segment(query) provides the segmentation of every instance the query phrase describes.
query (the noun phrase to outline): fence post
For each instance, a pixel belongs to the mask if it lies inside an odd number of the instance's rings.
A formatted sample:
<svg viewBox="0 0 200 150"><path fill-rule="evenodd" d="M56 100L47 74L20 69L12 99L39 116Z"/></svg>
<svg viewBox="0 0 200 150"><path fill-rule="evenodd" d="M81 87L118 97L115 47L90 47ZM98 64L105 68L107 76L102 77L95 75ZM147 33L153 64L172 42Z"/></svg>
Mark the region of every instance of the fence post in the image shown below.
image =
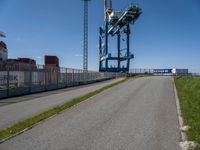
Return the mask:
<svg viewBox="0 0 200 150"><path fill-rule="evenodd" d="M67 68L65 68L66 75L65 80L66 88L68 85L68 77L67 72Z"/></svg>
<svg viewBox="0 0 200 150"><path fill-rule="evenodd" d="M73 87L75 84L75 80L73 79L75 79L74 74L74 69L72 69L72 83Z"/></svg>
<svg viewBox="0 0 200 150"><path fill-rule="evenodd" d="M10 86L9 83L10 85L9 81L10 77L10 72L9 67L10 66L6 65L7 75L7 97L9 97L9 90Z"/></svg>
<svg viewBox="0 0 200 150"><path fill-rule="evenodd" d="M32 79L32 67L30 62L29 64L29 93L31 93Z"/></svg>
<svg viewBox="0 0 200 150"><path fill-rule="evenodd" d="M57 75L57 90L59 87L59 78L60 68L58 68L56 69Z"/></svg>
<svg viewBox="0 0 200 150"><path fill-rule="evenodd" d="M45 90L46 92L47 88L47 83L46 70L45 66L43 66L44 72L44 79L45 83L44 81Z"/></svg>

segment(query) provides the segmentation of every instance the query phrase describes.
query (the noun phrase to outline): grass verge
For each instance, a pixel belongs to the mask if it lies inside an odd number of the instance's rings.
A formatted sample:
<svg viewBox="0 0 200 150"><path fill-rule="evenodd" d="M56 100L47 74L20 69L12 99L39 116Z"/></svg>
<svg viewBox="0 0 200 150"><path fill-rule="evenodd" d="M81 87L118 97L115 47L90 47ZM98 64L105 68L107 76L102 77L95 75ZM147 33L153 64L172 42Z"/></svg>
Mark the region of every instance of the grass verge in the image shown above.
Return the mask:
<svg viewBox="0 0 200 150"><path fill-rule="evenodd" d="M194 77L177 77L179 78L175 78L175 82L178 93L179 98L180 100L180 104L182 116L184 120L184 124L190 126L191 128L187 132L187 136L189 141L195 141L199 143L200 143L200 78ZM200 148L198 148L199 150L200 150Z"/></svg>
<svg viewBox="0 0 200 150"><path fill-rule="evenodd" d="M33 127L35 125L40 122L65 110L81 102L86 100L91 97L104 91L108 89L126 81L128 79L124 79L124 80L119 81L115 83L108 85L97 90L89 93L77 98L71 100L71 101L64 104L58 106L42 113L33 117L20 122L12 126L1 131L0 132L0 142L2 142L6 139L15 135L25 130L25 129Z"/></svg>

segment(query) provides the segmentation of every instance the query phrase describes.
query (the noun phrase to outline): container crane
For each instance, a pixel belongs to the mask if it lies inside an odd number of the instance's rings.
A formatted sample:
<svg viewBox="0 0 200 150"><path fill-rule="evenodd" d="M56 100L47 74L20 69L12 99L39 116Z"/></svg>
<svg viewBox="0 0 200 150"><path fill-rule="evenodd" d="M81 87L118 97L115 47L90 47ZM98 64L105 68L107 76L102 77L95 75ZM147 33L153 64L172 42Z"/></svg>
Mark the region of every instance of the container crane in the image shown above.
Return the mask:
<svg viewBox="0 0 200 150"><path fill-rule="evenodd" d="M140 8L136 5L130 5L126 10L122 11L117 11L113 10L112 5L112 0L110 0L109 7L107 0L104 0L104 24L103 26L99 28L99 71L102 72L129 72L130 60L134 58L134 55L130 53L130 35L131 33L130 24L134 24L141 14L142 12L141 8ZM115 38L113 37L117 37L117 56L114 56L109 50L109 38ZM121 40L126 43L126 48L121 49ZM112 66L112 62L117 61L117 65L116 66ZM127 37L124 39L122 39L122 35L124 35ZM124 63L125 61L125 65L122 65L122 61Z"/></svg>

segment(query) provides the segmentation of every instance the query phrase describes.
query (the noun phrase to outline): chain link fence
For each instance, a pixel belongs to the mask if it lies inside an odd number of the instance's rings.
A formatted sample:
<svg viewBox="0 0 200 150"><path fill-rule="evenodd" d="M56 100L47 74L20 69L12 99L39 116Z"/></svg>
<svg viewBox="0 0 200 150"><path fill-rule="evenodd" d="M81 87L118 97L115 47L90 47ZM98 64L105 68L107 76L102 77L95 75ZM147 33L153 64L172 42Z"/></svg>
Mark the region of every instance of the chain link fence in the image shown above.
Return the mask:
<svg viewBox="0 0 200 150"><path fill-rule="evenodd" d="M84 72L83 70L79 69L67 68L63 68L49 67L42 65L38 65L18 63L13 63L15 64L0 64L0 99L3 98L22 95L40 92L46 91L63 88L81 85L92 83L119 77L123 77L127 75L123 73L104 73L93 71Z"/></svg>

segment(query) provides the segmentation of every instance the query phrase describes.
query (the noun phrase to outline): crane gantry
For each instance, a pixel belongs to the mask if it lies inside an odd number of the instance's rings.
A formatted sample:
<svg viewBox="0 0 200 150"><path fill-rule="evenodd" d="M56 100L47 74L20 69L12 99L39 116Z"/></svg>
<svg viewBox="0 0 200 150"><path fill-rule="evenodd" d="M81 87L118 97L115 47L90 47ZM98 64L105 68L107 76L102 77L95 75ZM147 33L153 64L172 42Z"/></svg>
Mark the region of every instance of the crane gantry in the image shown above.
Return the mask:
<svg viewBox="0 0 200 150"><path fill-rule="evenodd" d="M136 5L130 5L126 10L122 11L115 11L112 7L112 0L110 0L110 4L108 7L108 3L107 0L104 0L104 24L99 30L99 71L102 72L129 72L130 60L134 58L134 55L130 53L130 35L131 33L130 24L134 24L137 19L138 19L142 12L141 8L140 8ZM113 37L117 37L117 56L115 56L110 52L109 47L109 38L115 38ZM124 35L127 37L122 41L126 43L126 48L121 48L121 45L122 35ZM114 62L116 63L111 63Z"/></svg>

